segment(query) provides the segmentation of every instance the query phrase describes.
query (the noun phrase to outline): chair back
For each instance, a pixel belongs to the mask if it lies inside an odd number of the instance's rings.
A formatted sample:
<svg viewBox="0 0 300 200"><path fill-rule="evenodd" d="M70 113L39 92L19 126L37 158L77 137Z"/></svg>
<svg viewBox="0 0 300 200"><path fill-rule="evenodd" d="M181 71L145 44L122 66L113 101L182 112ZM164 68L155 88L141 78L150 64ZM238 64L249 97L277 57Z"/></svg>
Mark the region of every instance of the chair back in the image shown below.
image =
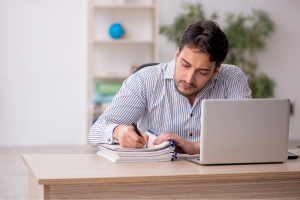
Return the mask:
<svg viewBox="0 0 300 200"><path fill-rule="evenodd" d="M145 63L147 64L143 64L137 67L132 71L131 75L143 68L145 67L157 65L160 63Z"/></svg>

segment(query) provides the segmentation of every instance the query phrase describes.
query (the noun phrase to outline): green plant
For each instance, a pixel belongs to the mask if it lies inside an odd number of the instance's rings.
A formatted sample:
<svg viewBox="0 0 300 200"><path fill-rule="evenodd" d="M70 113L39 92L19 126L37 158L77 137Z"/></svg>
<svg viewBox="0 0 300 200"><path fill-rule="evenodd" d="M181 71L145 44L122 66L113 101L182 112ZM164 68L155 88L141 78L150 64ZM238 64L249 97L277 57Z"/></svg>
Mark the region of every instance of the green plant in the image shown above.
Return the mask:
<svg viewBox="0 0 300 200"><path fill-rule="evenodd" d="M185 3L183 3L182 7L185 12L178 15L175 19L173 24L169 26L160 26L160 33L166 36L169 41L174 42L175 42L178 47L179 47L180 41L181 36L183 32L187 27L187 26L200 20L207 20L205 12L203 11L202 4L201 4L197 2L195 4ZM218 17L215 11L210 18L210 20L214 20L218 18Z"/></svg>
<svg viewBox="0 0 300 200"><path fill-rule="evenodd" d="M275 81L270 78L264 73L257 74L257 53L265 49L265 41L275 29L275 25L270 18L267 13L261 10L252 10L252 14L247 16L243 15L244 14L235 15L232 13L227 14L226 21L228 25L224 30L225 33L229 41L229 52L225 62L239 66L243 70L247 76L249 85L252 91L252 98L263 98L274 97L274 93Z"/></svg>
<svg viewBox="0 0 300 200"><path fill-rule="evenodd" d="M274 93L275 81L270 78L264 73L257 74L257 52L263 51L265 48L265 41L275 29L275 25L270 18L267 13L261 10L253 10L252 15L246 16L242 14L236 15L229 13L226 17L227 26L224 31L229 41L229 52L225 63L231 64L239 66L247 76L249 85L252 91L252 98L261 98L274 97ZM169 26L160 26L160 33L166 36L169 41L174 42L179 46L181 36L183 32L189 24L194 23L200 20L208 20L201 4L197 2L196 4L184 3L182 7L185 13L181 13L175 18L174 23ZM218 18L216 12L208 19L213 21Z"/></svg>

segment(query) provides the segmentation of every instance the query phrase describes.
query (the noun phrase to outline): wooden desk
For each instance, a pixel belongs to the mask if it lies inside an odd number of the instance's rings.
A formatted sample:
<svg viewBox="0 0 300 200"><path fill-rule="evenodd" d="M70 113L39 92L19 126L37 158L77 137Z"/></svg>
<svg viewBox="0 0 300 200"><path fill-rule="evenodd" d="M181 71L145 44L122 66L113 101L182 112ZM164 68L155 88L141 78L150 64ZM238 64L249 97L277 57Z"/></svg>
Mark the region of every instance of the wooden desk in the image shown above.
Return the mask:
<svg viewBox="0 0 300 200"><path fill-rule="evenodd" d="M283 163L271 164L224 165L203 166L184 160L178 160L171 162L131 163L113 163L97 155L90 154L66 155L51 155L23 155L23 160L27 166L29 171L29 198L33 199L37 198L42 199L86 199L90 198L95 199L99 198L110 199L202 199L262 199L300 199L300 159L293 160L289 160ZM297 150L292 152L299 153Z"/></svg>

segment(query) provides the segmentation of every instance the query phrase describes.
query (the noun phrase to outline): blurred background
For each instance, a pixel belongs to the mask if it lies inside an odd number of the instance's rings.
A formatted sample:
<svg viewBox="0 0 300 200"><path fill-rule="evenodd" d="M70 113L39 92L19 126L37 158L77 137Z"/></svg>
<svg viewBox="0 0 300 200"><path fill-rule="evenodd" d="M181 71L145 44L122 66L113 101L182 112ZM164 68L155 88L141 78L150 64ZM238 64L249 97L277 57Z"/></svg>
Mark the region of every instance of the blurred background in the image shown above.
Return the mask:
<svg viewBox="0 0 300 200"><path fill-rule="evenodd" d="M290 147L297 147L293 144L300 144L300 80L297 76L300 72L297 61L300 56L300 28L299 24L300 14L300 0L206 0L97 0L93 1L83 0L0 0L0 153L1 165L0 177L6 179L2 184L10 182L7 172L11 165L9 157L15 148L20 150L13 153L15 159L21 160L21 153L93 153L95 149L86 149L88 132L92 124L111 100L124 79L128 77L135 66L149 62L168 62L173 59L177 46L175 37L182 34L180 25L195 19L213 19L230 35L233 44L231 62L244 69L248 76L253 76L253 88L264 88L257 91L257 97L289 98L291 102L290 130L289 135ZM14 196L6 190L7 198L19 198L26 194L27 188L18 196ZM18 165L24 165L20 162L15 165L18 172ZM176 25L180 17L184 20ZM121 26L114 29L113 24ZM253 33L257 37L252 40ZM25 166L21 169L26 172ZM243 63L243 59L248 61ZM61 147L71 147L66 149Z"/></svg>
<svg viewBox="0 0 300 200"><path fill-rule="evenodd" d="M0 146L5 147L16 146L59 145L87 145L87 136L91 123L88 124L89 110L91 96L88 86L90 78L88 69L98 67L94 72L95 76L107 72L108 78L116 76L125 77L129 76L132 65L154 61L161 62L168 62L173 59L177 46L164 35L151 31L156 27L172 25L176 17L183 13L188 13L182 8L184 2L192 4L202 3L202 8L208 19L215 11L219 17L215 21L219 23L223 30L228 25L225 21L228 13L251 15L254 8L265 11L276 26L275 30L265 40L265 49L257 54L257 70L263 72L275 81L274 98L289 98L293 105L293 112L290 119L290 140L300 140L300 98L298 73L300 69L297 65L297 60L300 56L300 41L299 37L300 27L297 22L300 17L300 2L296 0L254 0L250 1L230 0L203 0L199 1L159 0L157 7L152 8L152 1L133 1L128 0L123 3L119 1L96 1L95 4L101 6L93 9L93 19L89 19L90 12L88 0L13 0L0 0L0 119ZM110 42L109 28L111 24L123 21L125 32L124 37L128 42L124 44ZM109 3L126 7L126 5L140 5L150 8L111 8ZM157 21L151 19L152 9L157 9ZM95 37L96 46L92 43L94 50L89 53L89 45ZM93 53L95 64L89 61L89 55ZM129 50L143 52L126 54L126 59L122 59ZM92 91L95 85L90 85ZM94 38L89 35L92 31ZM101 25L97 26L97 19ZM113 76L109 76L110 69ZM137 15L127 16L132 13ZM149 50L147 45L152 46Z"/></svg>

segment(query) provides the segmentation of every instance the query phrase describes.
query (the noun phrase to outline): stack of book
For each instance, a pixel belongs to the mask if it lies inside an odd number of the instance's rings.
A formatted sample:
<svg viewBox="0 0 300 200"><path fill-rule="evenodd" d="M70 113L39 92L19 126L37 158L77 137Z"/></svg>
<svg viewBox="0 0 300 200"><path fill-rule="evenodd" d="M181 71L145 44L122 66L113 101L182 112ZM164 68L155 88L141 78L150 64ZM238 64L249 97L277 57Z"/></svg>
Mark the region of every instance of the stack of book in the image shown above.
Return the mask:
<svg viewBox="0 0 300 200"><path fill-rule="evenodd" d="M119 91L122 86L122 84L120 83L97 83L96 85L95 92L92 97L94 104L99 104L105 102L111 102L115 96Z"/></svg>
<svg viewBox="0 0 300 200"><path fill-rule="evenodd" d="M153 141L156 139L157 135L149 130L145 133L149 136L148 145L147 147L132 149L134 148L123 148L118 144L98 144L99 150L97 154L111 161L116 162L145 162L168 161L172 161L175 156L176 156L174 142L172 141L165 141L158 145L153 145Z"/></svg>

